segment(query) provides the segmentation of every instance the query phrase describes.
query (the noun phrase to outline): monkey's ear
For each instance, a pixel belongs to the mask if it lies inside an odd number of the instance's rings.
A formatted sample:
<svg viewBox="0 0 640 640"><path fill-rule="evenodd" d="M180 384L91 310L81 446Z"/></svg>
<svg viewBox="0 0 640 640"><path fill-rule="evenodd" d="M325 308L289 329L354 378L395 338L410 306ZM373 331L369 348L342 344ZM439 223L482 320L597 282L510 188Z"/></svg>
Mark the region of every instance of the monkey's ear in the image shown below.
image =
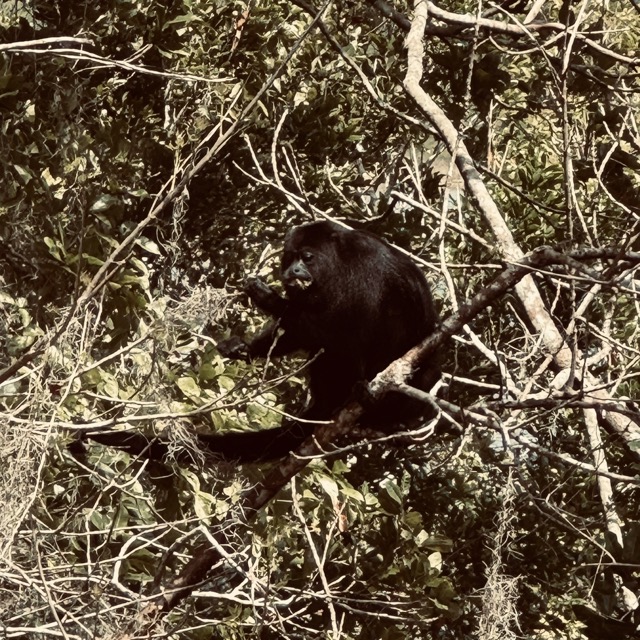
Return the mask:
<svg viewBox="0 0 640 640"><path fill-rule="evenodd" d="M285 244L289 242L290 242L292 236L295 231L296 227L291 227L286 233L284 238L284 242Z"/></svg>

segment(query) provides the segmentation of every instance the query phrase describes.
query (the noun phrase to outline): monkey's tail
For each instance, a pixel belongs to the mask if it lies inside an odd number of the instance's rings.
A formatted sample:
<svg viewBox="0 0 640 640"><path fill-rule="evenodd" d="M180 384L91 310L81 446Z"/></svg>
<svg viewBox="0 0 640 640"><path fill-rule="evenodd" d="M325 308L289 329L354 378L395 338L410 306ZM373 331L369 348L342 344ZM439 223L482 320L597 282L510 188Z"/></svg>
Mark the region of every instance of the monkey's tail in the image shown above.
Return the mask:
<svg viewBox="0 0 640 640"><path fill-rule="evenodd" d="M265 462L281 458L297 448L313 433L314 425L291 422L278 428L249 432L231 432L223 434L196 434L196 439L199 449L213 458L239 463ZM178 442L170 441L159 436L149 436L137 431L86 431L69 447L75 456L84 450L84 442L88 440L107 446L116 448L143 459L165 462L192 463L197 456L188 447L180 447Z"/></svg>

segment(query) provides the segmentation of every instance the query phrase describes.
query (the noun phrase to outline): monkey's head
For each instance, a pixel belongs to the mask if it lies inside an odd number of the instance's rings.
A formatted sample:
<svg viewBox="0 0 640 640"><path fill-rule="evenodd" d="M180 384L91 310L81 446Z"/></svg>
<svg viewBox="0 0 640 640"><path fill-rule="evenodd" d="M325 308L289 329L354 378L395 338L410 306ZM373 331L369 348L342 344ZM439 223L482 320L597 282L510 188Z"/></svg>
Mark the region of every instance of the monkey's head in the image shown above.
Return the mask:
<svg viewBox="0 0 640 640"><path fill-rule="evenodd" d="M339 239L339 234L346 231L336 224L328 221L320 221L301 225L290 230L285 238L284 251L281 266L281 279L289 296L298 296L305 292L317 291L329 282L335 278L335 264L340 264L336 259L337 246Z"/></svg>

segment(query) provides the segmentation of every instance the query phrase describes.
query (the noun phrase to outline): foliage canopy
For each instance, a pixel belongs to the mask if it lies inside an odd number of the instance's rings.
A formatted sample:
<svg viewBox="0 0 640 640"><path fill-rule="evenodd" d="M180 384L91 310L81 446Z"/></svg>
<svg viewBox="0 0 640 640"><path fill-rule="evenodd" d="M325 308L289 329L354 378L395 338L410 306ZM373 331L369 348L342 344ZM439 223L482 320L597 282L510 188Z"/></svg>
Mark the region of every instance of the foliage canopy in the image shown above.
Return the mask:
<svg viewBox="0 0 640 640"><path fill-rule="evenodd" d="M640 440L639 388L640 134L638 118L640 11L633 0L525 1L395 4L342 0L315 6L305 0L58 2L23 1L0 3L0 450L3 472L0 524L0 621L6 638L171 636L177 638L560 638L636 637L640 573L640 504L637 498ZM274 427L304 394L304 361L241 364L223 359L214 347L218 338L255 330L263 321L242 303L241 284L248 272L276 282L278 251L287 228L316 216L334 218L382 235L414 256L429 278L445 320L528 253L550 244L559 258L530 272L489 304L477 298L473 318L441 347L444 376L435 393L449 429L424 431L409 446L350 439L341 454L312 460L256 512L248 514L246 497L272 470L212 463L195 446L193 433ZM129 428L170 439L177 457L163 464L76 439L84 429ZM140 616L159 589L182 579L205 550L215 549L216 565L153 621ZM414 30L426 8L425 38ZM423 79L412 80L410 64L418 65ZM177 461L186 449L193 460Z"/></svg>

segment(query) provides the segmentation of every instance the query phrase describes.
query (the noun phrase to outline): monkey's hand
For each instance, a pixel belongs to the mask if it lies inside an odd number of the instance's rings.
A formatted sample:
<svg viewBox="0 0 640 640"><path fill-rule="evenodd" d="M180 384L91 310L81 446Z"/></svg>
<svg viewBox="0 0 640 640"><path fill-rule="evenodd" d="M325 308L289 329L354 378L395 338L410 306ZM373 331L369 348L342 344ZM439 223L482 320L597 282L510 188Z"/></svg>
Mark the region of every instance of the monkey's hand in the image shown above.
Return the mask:
<svg viewBox="0 0 640 640"><path fill-rule="evenodd" d="M251 300L260 310L277 318L281 317L286 307L286 300L279 295L274 289L255 276L247 277L243 288L245 292Z"/></svg>
<svg viewBox="0 0 640 640"><path fill-rule="evenodd" d="M217 344L217 348L220 354L225 357L236 360L243 360L248 361L250 357L248 346L244 340L236 336L232 336L229 338L221 341Z"/></svg>
<svg viewBox="0 0 640 640"><path fill-rule="evenodd" d="M258 299L262 296L269 296L275 293L272 288L263 281L263 280L256 276L249 276L244 280L243 290L251 299L258 298Z"/></svg>

